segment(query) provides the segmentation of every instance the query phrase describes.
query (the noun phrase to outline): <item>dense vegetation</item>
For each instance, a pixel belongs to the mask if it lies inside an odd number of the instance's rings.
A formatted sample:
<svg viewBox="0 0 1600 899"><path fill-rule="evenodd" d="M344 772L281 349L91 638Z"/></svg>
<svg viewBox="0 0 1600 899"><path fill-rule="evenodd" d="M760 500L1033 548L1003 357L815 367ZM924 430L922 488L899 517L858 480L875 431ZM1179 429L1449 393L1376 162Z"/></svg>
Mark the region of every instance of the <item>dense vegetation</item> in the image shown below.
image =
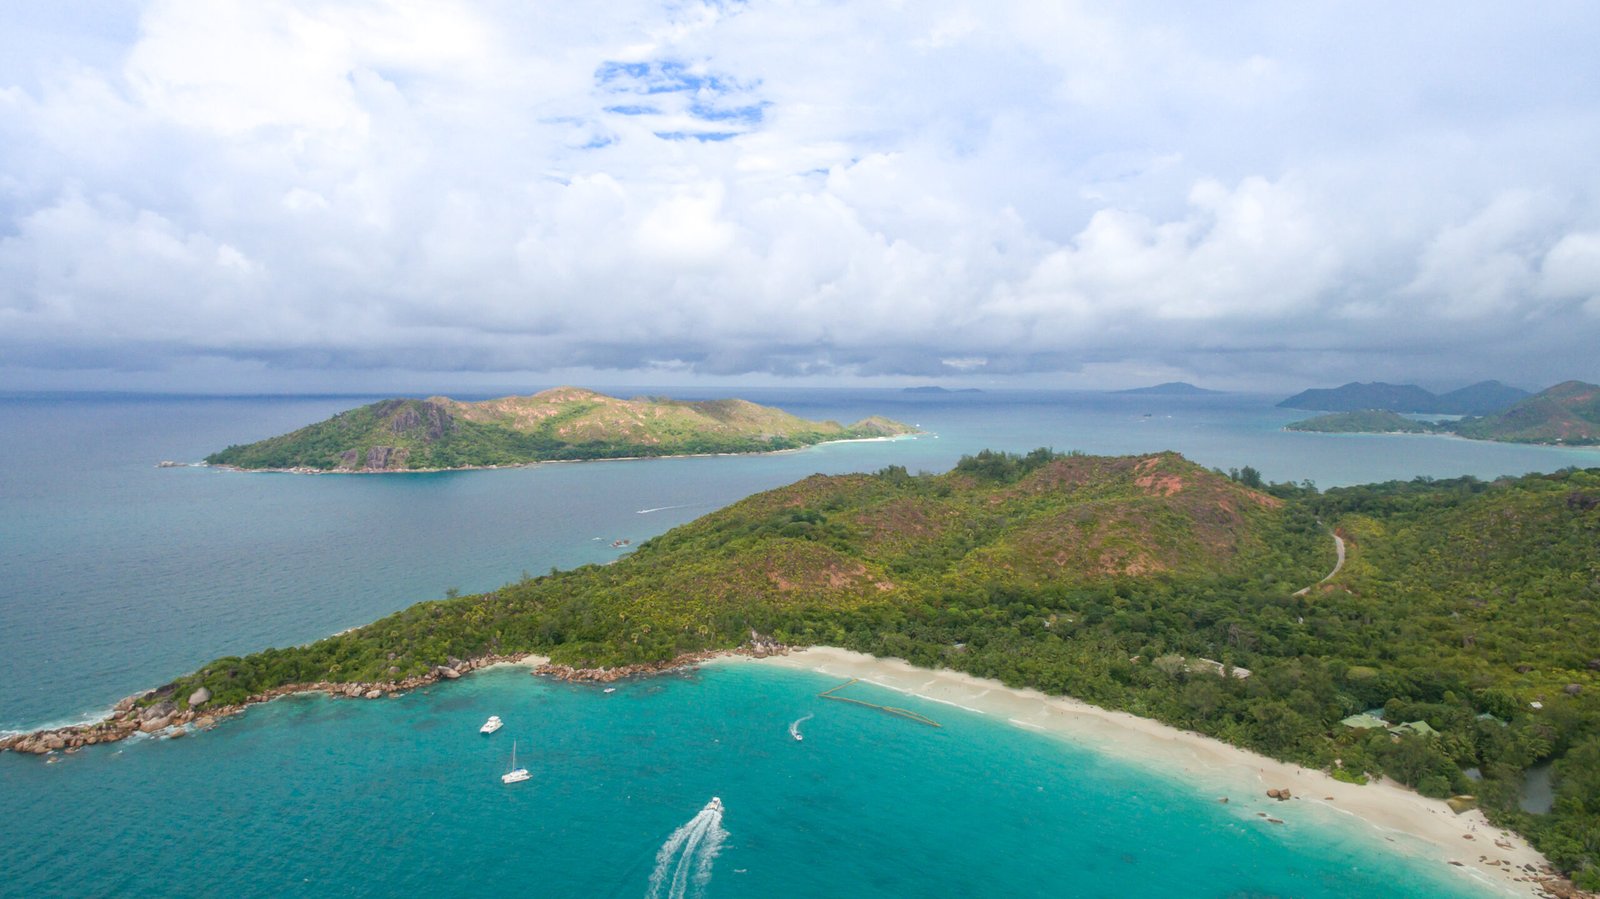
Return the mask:
<svg viewBox="0 0 1600 899"><path fill-rule="evenodd" d="M532 396L468 403L443 398L387 400L343 412L324 422L255 443L231 446L206 458L207 463L251 469L284 469L380 471L479 467L549 461L771 451L803 447L829 440L903 435L916 429L876 416L846 427L837 423L808 421L779 410L739 400L685 402L662 398L623 400L576 388L557 388Z"/></svg>
<svg viewBox="0 0 1600 899"><path fill-rule="evenodd" d="M1358 411L1331 413L1285 425L1286 430L1328 433L1429 433L1438 430L1427 425L1394 412L1379 410L1362 410Z"/></svg>
<svg viewBox="0 0 1600 899"><path fill-rule="evenodd" d="M1515 404L1498 414L1461 420L1452 428L1455 432L1467 437L1507 442L1578 445L1600 445L1600 386L1577 381L1568 381L1550 388Z"/></svg>
<svg viewBox="0 0 1600 899"><path fill-rule="evenodd" d="M896 466L871 475L817 476L750 498L648 541L618 563L523 579L490 594L426 602L353 632L305 646L217 660L176 684L178 697L203 683L224 703L277 684L318 680L385 681L486 652L537 651L582 667L659 660L687 651L740 645L755 631L791 644L832 644L1027 685L1152 717L1353 780L1384 774L1434 796L1475 792L1492 818L1521 831L1584 886L1600 882L1600 469L1503 480L1411 481L1318 492L1312 485L1264 484L1252 468L1230 476L1202 469L1172 454L1109 458L1036 451L1025 456L986 452L964 459L949 473L913 475ZM1516 805L1525 770L1553 761L1556 806L1547 815L1522 812ZM1340 718L1374 708L1392 723L1425 720L1438 735L1401 735L1344 727ZM1294 593L1332 568L1331 526L1346 538L1350 556L1340 576L1302 596ZM1199 658L1250 669L1248 678L1220 676Z"/></svg>

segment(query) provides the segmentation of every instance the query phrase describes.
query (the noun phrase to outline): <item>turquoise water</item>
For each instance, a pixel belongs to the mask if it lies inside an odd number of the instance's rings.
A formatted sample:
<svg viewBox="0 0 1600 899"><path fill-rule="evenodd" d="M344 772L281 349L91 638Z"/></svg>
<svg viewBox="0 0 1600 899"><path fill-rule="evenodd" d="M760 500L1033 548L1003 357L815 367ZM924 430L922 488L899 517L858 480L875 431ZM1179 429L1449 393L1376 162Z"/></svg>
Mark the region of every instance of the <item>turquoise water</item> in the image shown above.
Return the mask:
<svg viewBox="0 0 1600 899"><path fill-rule="evenodd" d="M604 700L524 677L477 676L431 696L369 704L295 700L260 709L204 738L83 753L56 765L0 754L0 816L24 822L0 848L0 892L224 892L206 873L245 858L262 895L290 890L273 857L311 893L465 892L489 870L544 895L639 895L660 843L718 791L728 800L728 841L710 890L832 894L926 895L1036 893L1079 869L1152 878L1159 858L1186 872L1255 857L1253 825L1228 818L1239 849L1136 848L1158 818L1181 830L1216 812L1170 795L1093 817L1064 801L1094 785L1043 778L1042 771L1093 766L1099 781L1116 781L1106 763L1065 758L1044 739L974 720L960 756L927 755L898 728L879 721L826 741L830 718L820 710L800 760L789 744L767 745L772 726L741 692L808 691L771 676L715 674L698 686L669 681L631 686ZM1600 463L1600 451L1506 446L1432 437L1315 435L1280 430L1302 413L1272 408L1275 397L1229 396L1181 399L1056 392L1015 392L928 397L891 391L753 390L740 393L808 417L850 420L881 412L933 431L918 440L834 444L781 455L540 466L491 472L321 477L154 468L159 459L195 460L220 447L282 432L369 400L361 397L218 398L0 395L0 733L96 716L120 697L154 686L220 655L306 642L446 592L487 590L527 573L617 558L613 539L641 540L741 497L812 474L900 466L936 471L983 447L1024 451L1041 445L1109 454L1175 449L1208 466L1256 466L1270 479L1311 479L1324 486L1412 476L1496 475ZM469 801L503 762L502 748L466 739L489 711L506 715L519 702L539 713L518 735L534 747L539 789ZM982 818L983 794L1038 788L1056 798L1005 811L1091 851L1048 858L1010 823ZM535 838L562 851L512 870L496 860ZM1339 857L1325 844L1294 863L1322 878ZM141 873L155 845L180 867ZM696 733L717 734L731 749L674 741ZM722 692L716 685L736 676L760 681ZM767 867L732 862L742 852L759 854ZM946 846L958 830L972 853ZM828 775L802 771L826 758ZM568 839L605 848L586 854ZM1278 895L1317 895L1298 885Z"/></svg>
<svg viewBox="0 0 1600 899"><path fill-rule="evenodd" d="M1470 896L1450 874L1375 851L1370 841L1302 824L1287 806L1285 826L1266 824L1241 803L1224 806L1149 772L1131 769L1053 739L989 722L973 714L856 684L851 695L915 708L944 724L938 730L864 708L816 699L835 679L756 666L713 666L695 674L624 684L615 693L532 678L523 670L497 669L405 698L366 702L303 696L260 707L200 737L97 747L49 766L32 759L0 759L12 820L28 822L28 839L0 844L6 894L318 895L429 895L646 896L660 847L715 795L723 799L725 839L700 889L691 878L684 895L837 897L1174 895L1206 897ZM499 782L513 738L533 780L508 787ZM507 721L500 733L482 738L476 728L492 712ZM803 744L789 739L788 722L809 713Z"/></svg>

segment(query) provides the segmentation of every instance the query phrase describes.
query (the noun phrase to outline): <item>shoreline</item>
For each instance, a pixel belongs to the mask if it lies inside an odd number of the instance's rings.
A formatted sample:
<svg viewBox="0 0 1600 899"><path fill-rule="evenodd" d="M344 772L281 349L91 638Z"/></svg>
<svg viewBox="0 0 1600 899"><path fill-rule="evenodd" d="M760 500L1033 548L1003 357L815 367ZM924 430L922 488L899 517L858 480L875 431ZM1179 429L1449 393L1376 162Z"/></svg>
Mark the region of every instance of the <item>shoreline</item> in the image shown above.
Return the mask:
<svg viewBox="0 0 1600 899"><path fill-rule="evenodd" d="M628 678L645 678L708 664L760 664L857 680L903 694L960 709L1117 759L1233 809L1242 823L1290 827L1302 823L1317 827L1338 823L1331 813L1352 817L1367 828L1366 840L1384 839L1400 853L1448 865L1493 894L1531 899L1581 899L1595 896L1572 887L1520 834L1491 825L1477 808L1456 815L1443 800L1432 800L1387 779L1363 785L1340 782L1324 772L1281 761L1151 719L948 669L931 669L835 647L788 647L762 639L736 648L687 653L662 662L589 669L552 664L548 657L530 652L455 660L399 682L349 683L320 682L281 685L225 707L175 709L174 696L153 690L122 699L107 716L90 723L0 737L0 751L54 757L89 746L141 736L169 739L208 729L257 705L290 695L321 693L332 698L389 699L476 671L509 666L526 667L531 675L581 683L611 683Z"/></svg>
<svg viewBox="0 0 1600 899"><path fill-rule="evenodd" d="M1600 451L1600 443L1558 443L1500 440L1470 437L1452 432L1412 431L1319 431L1307 429L1296 429L1285 425L1279 430L1289 433L1300 433L1319 434L1325 436L1390 436L1455 439L1472 443L1493 444L1507 446L1573 450L1583 450Z"/></svg>
<svg viewBox="0 0 1600 899"><path fill-rule="evenodd" d="M319 469L302 467L280 468L246 468L233 465L203 462L174 462L165 459L157 463L157 468L203 468L248 474L265 473L308 475L397 475L454 472L512 470L559 464L583 464L605 462L647 461L667 459L766 456L800 453L818 447L833 444L873 442L890 442L918 438L932 433L920 429L913 433L889 436L846 438L821 441L803 446L772 450L756 450L741 452L682 453L642 456L622 456L587 459L552 459L494 465L465 466L445 468L389 469Z"/></svg>
<svg viewBox="0 0 1600 899"><path fill-rule="evenodd" d="M991 719L1080 746L1142 768L1239 810L1241 820L1290 826L1333 812L1354 817L1369 831L1368 838L1389 841L1399 851L1460 869L1460 874L1501 895L1543 899L1550 896L1583 896L1553 870L1546 859L1517 833L1492 826L1478 809L1456 815L1443 800L1432 800L1387 779L1364 786L1342 782L1321 771L1275 760L1203 735L1128 713L1108 710L1072 698L1055 696L947 669L918 668L898 659L883 659L843 649L819 646L792 650L787 654L738 661L851 678L933 702L955 706ZM1283 801L1266 796L1266 790L1289 789L1294 799Z"/></svg>
<svg viewBox="0 0 1600 899"><path fill-rule="evenodd" d="M184 737L191 731L209 730L223 720L244 713L250 707L290 695L321 693L334 698L369 699L394 698L443 680L455 680L473 671L515 664L538 670L549 663L547 657L533 653L515 653L506 655L492 654L435 666L426 673L394 681L368 682L318 682L285 684L247 697L240 703L209 707L211 693L203 688L190 695L181 709L172 684L126 697L115 704L109 713L91 721L59 727L50 727L0 736L0 751L51 757L58 752L73 754L88 746L117 742L143 734L168 739Z"/></svg>

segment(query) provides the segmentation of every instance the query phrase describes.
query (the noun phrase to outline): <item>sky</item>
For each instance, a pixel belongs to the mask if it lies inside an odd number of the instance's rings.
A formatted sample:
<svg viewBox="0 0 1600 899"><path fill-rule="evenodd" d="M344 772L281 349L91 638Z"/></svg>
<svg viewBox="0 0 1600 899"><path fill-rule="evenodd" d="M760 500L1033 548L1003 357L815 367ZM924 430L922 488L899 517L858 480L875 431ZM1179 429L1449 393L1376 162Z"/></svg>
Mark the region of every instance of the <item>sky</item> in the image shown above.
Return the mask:
<svg viewBox="0 0 1600 899"><path fill-rule="evenodd" d="M1600 382L1600 19L1590 2L961 2L348 2L344 0L58 1L0 6L0 388L220 391L458 390L517 384L757 384L1125 387L1177 379L1224 389L1273 391L1377 379L1446 388L1493 377L1532 390L1571 378Z"/></svg>

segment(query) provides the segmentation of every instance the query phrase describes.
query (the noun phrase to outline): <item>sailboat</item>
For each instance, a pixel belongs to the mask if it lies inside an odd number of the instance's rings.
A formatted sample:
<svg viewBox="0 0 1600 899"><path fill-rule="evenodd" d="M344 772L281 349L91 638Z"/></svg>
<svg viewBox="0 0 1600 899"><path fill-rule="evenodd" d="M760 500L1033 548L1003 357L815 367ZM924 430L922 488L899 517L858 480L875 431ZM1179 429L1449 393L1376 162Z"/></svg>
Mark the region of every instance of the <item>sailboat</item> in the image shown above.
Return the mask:
<svg viewBox="0 0 1600 899"><path fill-rule="evenodd" d="M524 781L531 779L531 775L527 768L518 768L516 765L516 742L514 741L512 750L510 767L506 773L502 775L501 779L504 784L511 784Z"/></svg>

